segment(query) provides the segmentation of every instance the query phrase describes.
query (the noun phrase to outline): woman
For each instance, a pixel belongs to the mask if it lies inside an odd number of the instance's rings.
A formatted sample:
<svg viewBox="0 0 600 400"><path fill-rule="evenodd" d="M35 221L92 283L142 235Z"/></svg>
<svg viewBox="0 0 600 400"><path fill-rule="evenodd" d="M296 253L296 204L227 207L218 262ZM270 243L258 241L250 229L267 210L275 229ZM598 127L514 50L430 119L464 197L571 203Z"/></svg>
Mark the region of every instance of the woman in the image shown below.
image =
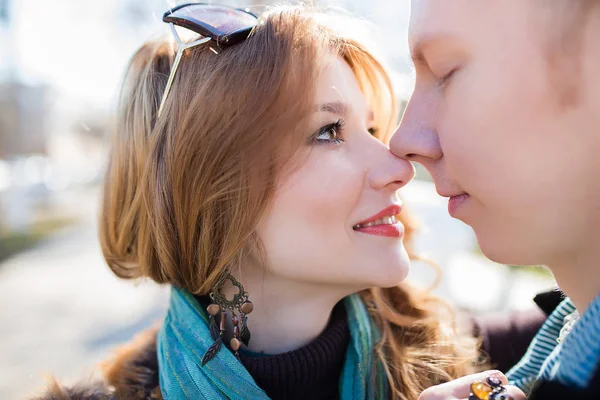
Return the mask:
<svg viewBox="0 0 600 400"><path fill-rule="evenodd" d="M548 265L568 298L562 300L537 335L524 359L508 375L510 382L518 387L508 387L508 395L520 399L600 399L599 360L600 292L598 230L600 226L600 157L600 82L597 77L600 66L600 2L596 0L453 2L421 0L413 2L410 31L412 53L416 69L416 86L401 125L389 145L397 156L423 164L433 176L439 193L449 198L449 213L474 228L483 252L495 261L512 264ZM484 398L494 389L484 382L471 387L474 380L485 379L485 375L465 378L424 391L421 399ZM506 383L506 377L499 375L500 380Z"/></svg>
<svg viewBox="0 0 600 400"><path fill-rule="evenodd" d="M327 26L324 16L303 7L276 7L257 20L248 14L216 6L189 6L167 12L165 21L201 31L212 40L198 39L173 62L175 51L172 41L147 42L133 57L124 84L105 187L100 229L103 253L114 274L127 279L147 278L173 286L170 309L157 337L149 333L154 352L143 345L120 355L116 363L106 367L106 382L94 387L99 397L130 398L335 399L416 399L423 389L468 373L475 347L463 346L443 303L400 282L406 277L410 262L402 240L405 234L398 190L414 177L411 164L392 155L384 142L395 125L397 107L388 76L374 57L358 42ZM245 35L224 37L223 26L233 26ZM75 398L78 392L56 386L54 392Z"/></svg>

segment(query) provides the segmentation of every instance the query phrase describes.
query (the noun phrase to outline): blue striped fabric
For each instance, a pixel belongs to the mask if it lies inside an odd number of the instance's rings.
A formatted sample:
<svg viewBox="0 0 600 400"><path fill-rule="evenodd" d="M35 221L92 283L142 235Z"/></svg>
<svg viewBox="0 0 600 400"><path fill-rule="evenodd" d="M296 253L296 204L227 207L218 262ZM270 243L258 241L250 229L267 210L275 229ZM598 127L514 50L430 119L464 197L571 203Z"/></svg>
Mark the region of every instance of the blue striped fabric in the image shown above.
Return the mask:
<svg viewBox="0 0 600 400"><path fill-rule="evenodd" d="M524 357L507 375L510 383L519 387L528 394L538 379L549 381L558 381L569 386L581 388L587 387L600 363L600 296L598 296L588 308L584 314L574 325L571 331L562 342L558 343L558 339L565 324L565 320L573 317L577 310L569 298L565 299L550 316L537 334Z"/></svg>
<svg viewBox="0 0 600 400"><path fill-rule="evenodd" d="M507 373L507 377L510 383L518 387L526 393L530 392L538 378L546 361L553 352L559 345L557 340L564 325L564 319L577 310L569 299L565 299L554 311L548 318L536 335L526 353L519 363Z"/></svg>
<svg viewBox="0 0 600 400"><path fill-rule="evenodd" d="M592 379L597 369L600 362L600 295L591 304L574 326L572 330L564 340L562 347L556 356L556 361L548 369L543 371L542 375L542 379L551 380L557 380L569 386L581 388L586 388Z"/></svg>

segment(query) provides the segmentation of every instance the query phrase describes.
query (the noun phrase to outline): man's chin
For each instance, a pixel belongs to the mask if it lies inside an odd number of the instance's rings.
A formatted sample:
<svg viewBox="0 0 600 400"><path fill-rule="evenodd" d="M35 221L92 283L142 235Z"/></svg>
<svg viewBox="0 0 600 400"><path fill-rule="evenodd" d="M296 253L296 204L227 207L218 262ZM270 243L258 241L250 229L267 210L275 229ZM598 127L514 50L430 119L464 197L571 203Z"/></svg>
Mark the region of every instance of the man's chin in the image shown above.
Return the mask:
<svg viewBox="0 0 600 400"><path fill-rule="evenodd" d="M532 248L528 246L521 247L518 239L513 238L509 235L501 237L492 238L477 234L476 231L477 238L481 251L486 257L492 261L500 264L520 266L538 265L540 261L534 256L534 252Z"/></svg>

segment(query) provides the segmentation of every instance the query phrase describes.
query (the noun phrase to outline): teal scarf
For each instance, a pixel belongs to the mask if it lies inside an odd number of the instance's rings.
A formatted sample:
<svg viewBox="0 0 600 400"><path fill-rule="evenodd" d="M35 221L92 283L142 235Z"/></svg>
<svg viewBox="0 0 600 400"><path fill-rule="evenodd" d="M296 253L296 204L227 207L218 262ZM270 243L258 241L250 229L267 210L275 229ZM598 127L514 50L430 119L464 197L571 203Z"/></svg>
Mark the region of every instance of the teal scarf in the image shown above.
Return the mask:
<svg viewBox="0 0 600 400"><path fill-rule="evenodd" d="M205 399L211 400L224 399L268 399L266 393L258 386L245 368L227 348L223 347L216 356L202 367L201 362L203 355L213 342L209 330L209 320L207 314L193 295L182 289L172 288L169 312L159 333L157 343L160 385L164 400ZM379 337L378 329L372 321L360 297L356 294L345 298L351 342L348 348L340 382L340 394L342 400L372 400L385 398L387 384L384 372L379 373L373 379L373 366L378 363L373 350Z"/></svg>

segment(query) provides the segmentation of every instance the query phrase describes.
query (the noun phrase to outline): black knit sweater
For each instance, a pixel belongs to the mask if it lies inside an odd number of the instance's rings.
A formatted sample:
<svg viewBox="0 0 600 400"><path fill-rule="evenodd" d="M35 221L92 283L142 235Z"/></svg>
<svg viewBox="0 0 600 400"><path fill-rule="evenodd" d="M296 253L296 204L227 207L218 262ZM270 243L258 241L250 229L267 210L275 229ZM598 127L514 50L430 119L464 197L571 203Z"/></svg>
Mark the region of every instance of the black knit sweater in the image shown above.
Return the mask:
<svg viewBox="0 0 600 400"><path fill-rule="evenodd" d="M346 317L344 305L340 302L334 309L326 329L314 340L305 346L290 352L274 355L253 355L246 352L240 352L240 358L243 364L257 383L273 400L284 399L288 400L299 399L320 399L327 400L339 398L339 382L350 337Z"/></svg>

